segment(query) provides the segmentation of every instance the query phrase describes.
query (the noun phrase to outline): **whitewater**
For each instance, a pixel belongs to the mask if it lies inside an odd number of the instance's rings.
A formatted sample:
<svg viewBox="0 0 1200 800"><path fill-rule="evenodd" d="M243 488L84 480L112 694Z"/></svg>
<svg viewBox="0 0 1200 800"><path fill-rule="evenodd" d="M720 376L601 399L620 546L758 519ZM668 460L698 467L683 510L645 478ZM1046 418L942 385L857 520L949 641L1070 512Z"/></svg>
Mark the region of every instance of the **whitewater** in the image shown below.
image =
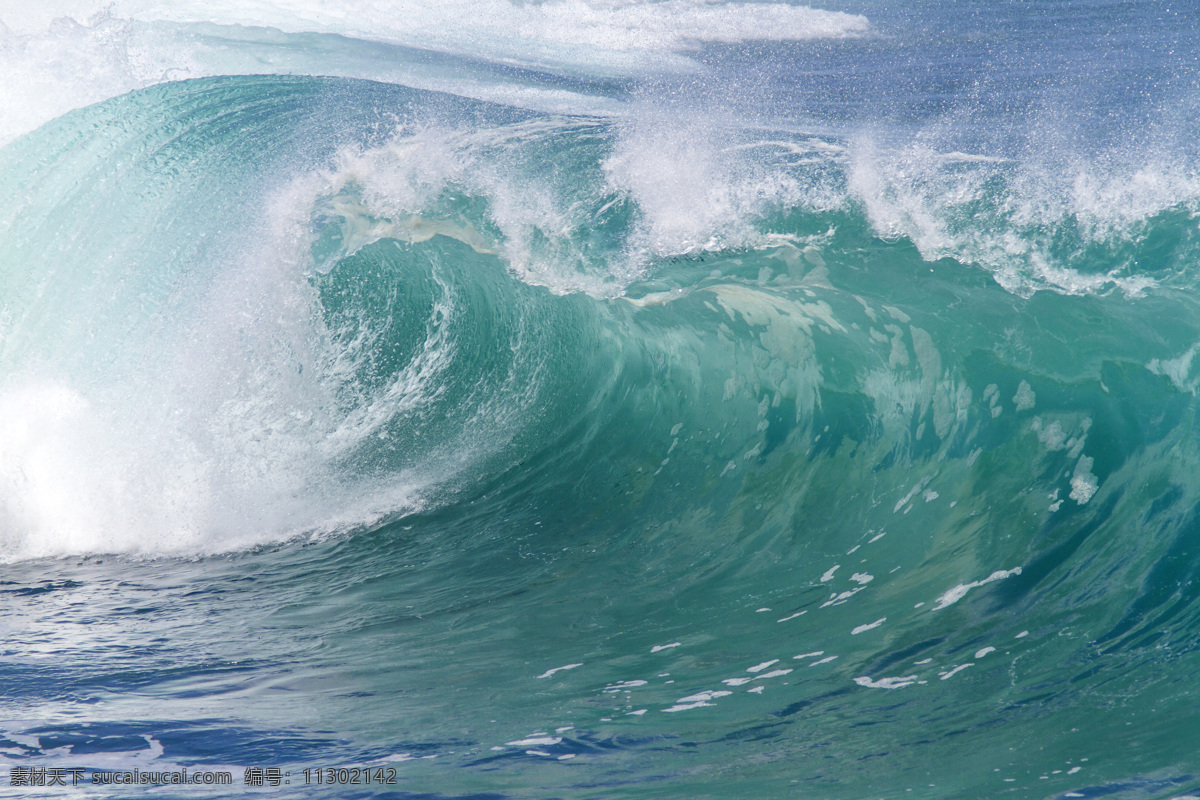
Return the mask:
<svg viewBox="0 0 1200 800"><path fill-rule="evenodd" d="M1200 797L1200 722L1193 679L1200 667L1200 144L1200 13L1169 3L921 1L901 10L872 0L821 3L607 0L407 2L63 0L36 7L0 6L0 797L148 797L671 798Z"/></svg>

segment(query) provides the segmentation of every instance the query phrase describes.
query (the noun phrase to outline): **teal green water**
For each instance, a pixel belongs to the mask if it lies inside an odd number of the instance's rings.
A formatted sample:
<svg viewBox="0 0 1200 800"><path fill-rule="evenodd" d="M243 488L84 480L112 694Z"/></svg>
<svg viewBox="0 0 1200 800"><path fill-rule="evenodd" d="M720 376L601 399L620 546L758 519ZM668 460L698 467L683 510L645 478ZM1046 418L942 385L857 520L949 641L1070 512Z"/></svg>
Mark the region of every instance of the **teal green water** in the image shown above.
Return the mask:
<svg viewBox="0 0 1200 800"><path fill-rule="evenodd" d="M9 763L307 767L394 764L402 796L473 797L1169 797L1196 790L1199 462L1195 430L1200 310L1191 277L1198 248L1194 211L1184 202L1133 220L1029 213L1018 168L999 162L941 161L922 174L925 187L965 180L983 189L919 235L888 235L885 218L904 198L861 192L870 167L839 139L744 131L730 151L684 144L694 172L652 172L653 135L602 119L535 115L381 84L313 78L225 78L163 85L69 114L0 150L0 550L5 558L0 747ZM670 248L703 233L705 246Z"/></svg>

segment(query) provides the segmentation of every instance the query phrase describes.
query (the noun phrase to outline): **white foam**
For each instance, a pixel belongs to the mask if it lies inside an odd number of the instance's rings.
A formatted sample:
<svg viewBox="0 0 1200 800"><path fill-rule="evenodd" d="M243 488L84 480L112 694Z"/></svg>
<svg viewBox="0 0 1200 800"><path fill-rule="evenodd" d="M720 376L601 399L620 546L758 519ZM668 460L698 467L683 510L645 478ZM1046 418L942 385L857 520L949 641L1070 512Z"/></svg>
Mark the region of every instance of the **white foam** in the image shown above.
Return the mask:
<svg viewBox="0 0 1200 800"><path fill-rule="evenodd" d="M1150 217L1184 203L1194 208L1200 193L1200 170L1171 152L1121 147L1103 153L1075 152L1041 142L1030 142L1030 156L1021 162L984 158L970 160L948 158L939 146L943 131L923 131L906 147L883 146L870 136L859 137L850 148L850 191L866 211L876 232L886 237L908 236L928 261L946 257L986 267L1003 287L1022 296L1045 288L1065 294L1085 294L1117 289L1136 297L1157 283L1149 276L1123 274L1122 267L1103 273L1083 272L1087 265L1065 262L1056 248L1054 232L1065 223L1090 243L1105 243L1138 235L1138 226ZM997 198L996 185L1005 187Z"/></svg>
<svg viewBox="0 0 1200 800"><path fill-rule="evenodd" d="M1028 382L1021 379L1016 393L1012 399L1016 407L1016 411L1020 412L1031 409L1035 406L1036 400L1036 396Z"/></svg>
<svg viewBox="0 0 1200 800"><path fill-rule="evenodd" d="M239 407L202 397L178 398L179 385L157 386L155 392L138 383L86 391L68 378L30 378L0 389L0 410L6 422L0 432L0 558L32 558L82 552L156 554L211 553L369 522L397 509L418 507L420 480L400 476L391 487L348 487L344 504L326 504L323 492L310 491L311 481L328 477L326 458L335 458L338 445L329 429L322 443L319 420L283 417L289 398L282 391L277 406ZM347 424L341 445L352 448L359 439ZM209 427L219 427L227 438L208 437ZM157 402L176 413L153 409Z"/></svg>
<svg viewBox="0 0 1200 800"><path fill-rule="evenodd" d="M572 663L564 666L553 668L537 676L538 679L546 679L561 671L571 670L584 665L581 663Z"/></svg>
<svg viewBox="0 0 1200 800"><path fill-rule="evenodd" d="M524 747L542 745L554 745L558 744L562 741L562 737L554 737L543 736L539 737L533 737L509 742L505 743L509 746Z"/></svg>
<svg viewBox="0 0 1200 800"><path fill-rule="evenodd" d="M898 501L894 507L894 513L900 511L909 501L926 487L934 476L926 476L913 486L907 494Z"/></svg>
<svg viewBox="0 0 1200 800"><path fill-rule="evenodd" d="M1071 481L1072 488L1069 497L1080 505L1086 504L1094 495L1098 489L1098 478L1091 471L1093 459L1087 456L1081 456L1076 465Z"/></svg>
<svg viewBox="0 0 1200 800"><path fill-rule="evenodd" d="M886 677L874 680L866 676L858 677L853 679L856 684L867 688L896 689L903 688L916 682L918 676L912 675L913 676L893 677Z"/></svg>
<svg viewBox="0 0 1200 800"><path fill-rule="evenodd" d="M961 600L970 590L1012 576L1021 575L1021 567L1015 567L1009 570L998 570L985 579L965 584L960 584L944 593L937 599L935 605L931 610L936 611L943 609Z"/></svg>
<svg viewBox="0 0 1200 800"><path fill-rule="evenodd" d="M778 670L773 670L757 677L755 680L763 680L786 675L792 672L792 669L776 669Z"/></svg>
<svg viewBox="0 0 1200 800"><path fill-rule="evenodd" d="M646 685L648 682L645 680L637 679L635 680L621 681L605 687L602 692L609 693L613 693Z"/></svg>
<svg viewBox="0 0 1200 800"><path fill-rule="evenodd" d="M630 103L597 93L521 83L471 65L524 64L578 75L645 75L660 70L705 70L693 54L705 44L854 37L871 30L865 17L783 3L692 0L559 0L527 4L508 0L448 0L435 6L410 0L347 0L333 8L316 0L182 0L167 4L143 0L59 0L51 5L11 5L0 13L0 145L71 109L159 82L212 75L263 73L337 75L392 82L563 114L609 114L619 119L616 144L603 164L605 190L636 203L638 213L608 286L541 274L511 232L536 219L543 234L568 216L571 200L557 206L545 187L521 187L502 195L517 207L503 211L513 264L523 277L558 290L617 295L658 256L737 246L764 246L782 235L760 231L762 216L779 207L816 210L860 204L882 237L908 236L928 260L948 256L989 269L1003 286L1019 294L1047 288L1068 293L1100 292L1116 287L1135 295L1155 282L1122 269L1092 275L1055 253L1052 230L1074 220L1087 243L1134 236L1147 218L1181 204L1195 206L1200 193L1200 170L1164 151L1048 155L1025 164L963 149L926 131L909 146L887 147L864 136L849 144L763 140L747 135L741 121L720 115L721 101L702 109L666 107L663 96L640 96ZM848 191L800 176L767 152L789 156L803 153L849 165ZM336 58L311 43L317 35L338 46ZM434 66L429 51L451 54L449 66ZM991 197L998 183L1005 187L1003 197Z"/></svg>
<svg viewBox="0 0 1200 800"><path fill-rule="evenodd" d="M863 585L853 589L839 593L835 593L820 606L822 608L844 604L852 597L863 589Z"/></svg>
<svg viewBox="0 0 1200 800"><path fill-rule="evenodd" d="M359 325L349 338L330 328L310 280L306 224L324 181L305 178L269 197L261 219L251 220L188 298L188 305L165 327L131 341L123 331L102 331L122 357L99 380L71 361L72 355L11 371L0 382L0 557L10 559L81 553L210 554L291 538L350 530L423 507L423 492L451 477L490 447L500 445L498 421L514 422L517 405L497 410L492 404L529 396L532 384L480 407L474 435L462 430L462 449L449 446L417 467L398 467L386 477L348 475L345 462L388 436L391 421L426 408L441 396L446 370L457 355L452 333L458 312L455 290L437 275L423 343L407 355L405 365L376 384L358 383L357 370L372 357L378 331ZM59 350L71 350L68 328ZM118 272L104 279L125 280Z"/></svg>
<svg viewBox="0 0 1200 800"><path fill-rule="evenodd" d="M973 663L969 662L957 666L947 671L939 672L939 678L942 680L946 680L963 670L974 665Z"/></svg>
<svg viewBox="0 0 1200 800"><path fill-rule="evenodd" d="M315 200L318 211L338 220L348 253L385 237L419 242L438 234L453 236L481 252L496 252L524 282L547 287L555 293L585 292L595 297L615 297L645 269L645 256L616 249L608 251L597 266L586 244L588 231L596 224L595 205L606 197L604 185L590 184L573 187L566 198L551 166L531 166L526 162L539 141L577 131L581 123L558 119L542 119L493 127L424 125L418 128L400 128L386 144L363 150L348 148L338 155L334 169L319 178L324 183ZM445 194L463 192L488 200L485 220L476 221L498 231L485 236L468 223L443 219L434 211Z"/></svg>
<svg viewBox="0 0 1200 800"><path fill-rule="evenodd" d="M707 701L730 695L732 692L721 690L709 690L682 698L676 701L676 704L669 708L663 709L664 713L675 713L702 707L706 707L715 705Z"/></svg>
<svg viewBox="0 0 1200 800"><path fill-rule="evenodd" d="M678 703L688 703L705 702L709 700L730 695L730 692L721 690L708 690L682 698L676 701Z"/></svg>

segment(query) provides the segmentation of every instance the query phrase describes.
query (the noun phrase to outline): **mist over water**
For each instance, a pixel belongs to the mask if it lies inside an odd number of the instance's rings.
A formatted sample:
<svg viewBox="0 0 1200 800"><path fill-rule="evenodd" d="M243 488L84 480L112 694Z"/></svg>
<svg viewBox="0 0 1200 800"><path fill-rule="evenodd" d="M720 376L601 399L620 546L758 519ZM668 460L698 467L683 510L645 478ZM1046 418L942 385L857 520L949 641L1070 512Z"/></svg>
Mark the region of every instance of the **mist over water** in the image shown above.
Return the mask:
<svg viewBox="0 0 1200 800"><path fill-rule="evenodd" d="M1200 635L1196 549L1200 176L1194 135L1196 15L1163 5L923 3L902 13L874 3L458 2L433 11L410 4L80 2L0 12L0 625L0 758L7 767L228 770L277 766L292 773L279 797L327 795L303 770L358 765L395 767L400 783L346 791L445 797L1187 797L1199 792L1191 679ZM158 797L210 792L149 786L127 793Z"/></svg>

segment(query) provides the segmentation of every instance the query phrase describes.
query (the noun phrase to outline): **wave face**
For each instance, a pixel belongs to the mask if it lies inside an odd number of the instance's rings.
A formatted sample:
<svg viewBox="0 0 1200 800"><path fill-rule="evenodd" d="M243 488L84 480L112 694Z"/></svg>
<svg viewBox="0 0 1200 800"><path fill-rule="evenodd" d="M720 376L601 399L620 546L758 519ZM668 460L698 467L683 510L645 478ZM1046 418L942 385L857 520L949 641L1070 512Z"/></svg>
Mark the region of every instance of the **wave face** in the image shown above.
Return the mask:
<svg viewBox="0 0 1200 800"><path fill-rule="evenodd" d="M279 797L327 795L307 768L389 766L409 797L1186 797L1200 790L1193 685L1200 643L1200 404L1200 158L1195 145L1194 13L1092 3L1063 16L1049 6L928 3L897 13L869 2L826 9L750 2L456 2L433 13L415 4L204 3L80 3L0 15L0 142L0 630L5 631L0 757L9 766L167 771L278 766L291 774Z"/></svg>

